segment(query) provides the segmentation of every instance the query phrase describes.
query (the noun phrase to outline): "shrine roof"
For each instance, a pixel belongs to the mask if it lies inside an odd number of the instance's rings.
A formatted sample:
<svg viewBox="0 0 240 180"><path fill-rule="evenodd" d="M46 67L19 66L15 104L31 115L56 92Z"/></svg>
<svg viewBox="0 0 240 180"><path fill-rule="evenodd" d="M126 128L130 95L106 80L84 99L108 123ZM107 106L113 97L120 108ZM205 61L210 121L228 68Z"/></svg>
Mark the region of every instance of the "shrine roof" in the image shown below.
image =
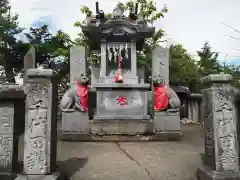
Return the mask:
<svg viewBox="0 0 240 180"><path fill-rule="evenodd" d="M156 28L152 27L148 27L147 23L144 21L137 20L133 20L127 17L117 18L99 19L92 17L91 17L85 25L82 25L82 31L86 37L90 40L92 48L93 47L98 47L99 49L100 43L100 42L104 40L109 41L116 41L114 42L122 41L126 42L126 41L130 42L131 40L136 41L138 49L140 48L140 50L143 43L144 43L144 39L147 38L151 37L154 33Z"/></svg>

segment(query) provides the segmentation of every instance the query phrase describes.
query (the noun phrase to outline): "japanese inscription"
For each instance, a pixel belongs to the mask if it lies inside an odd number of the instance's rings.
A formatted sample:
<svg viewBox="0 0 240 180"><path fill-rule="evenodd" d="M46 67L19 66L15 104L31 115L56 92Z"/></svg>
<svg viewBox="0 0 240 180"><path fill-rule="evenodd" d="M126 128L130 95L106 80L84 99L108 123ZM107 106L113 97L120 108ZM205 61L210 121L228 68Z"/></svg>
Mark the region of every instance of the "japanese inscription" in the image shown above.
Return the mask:
<svg viewBox="0 0 240 180"><path fill-rule="evenodd" d="M25 140L24 153L24 172L28 174L44 174L48 173L48 170L50 165L48 159L49 154L50 156L50 133L50 121L49 117L51 117L49 106L50 105L49 90L47 87L40 84L28 84L27 93L27 104L28 102L27 111L27 119L25 123L25 137L24 142Z"/></svg>
<svg viewBox="0 0 240 180"><path fill-rule="evenodd" d="M27 84L27 99L26 104L28 108L34 108L38 106L42 108L45 108L49 106L49 102L48 101L49 97L49 93L48 88L49 87L45 86L49 84L42 85L40 84Z"/></svg>
<svg viewBox="0 0 240 180"><path fill-rule="evenodd" d="M14 128L13 126L14 110L14 106L15 105L11 104L4 103L0 105L0 116L1 114L0 121L0 169L5 169L9 168L9 170L12 166L13 150L13 138L14 134L13 132Z"/></svg>
<svg viewBox="0 0 240 180"><path fill-rule="evenodd" d="M215 109L214 111L215 121L215 128L216 128L215 132L217 136L218 139L216 139L217 145L217 154L216 165L217 171L227 171L236 172L239 170L238 163L238 159L237 144L236 140L237 132L236 128L235 115L233 111L234 107L233 106L233 96L230 88L218 88L215 92L215 101L214 105Z"/></svg>
<svg viewBox="0 0 240 180"><path fill-rule="evenodd" d="M119 107L124 107L124 106L128 105L127 97L125 96L117 96L116 101L117 99L117 104L121 106Z"/></svg>

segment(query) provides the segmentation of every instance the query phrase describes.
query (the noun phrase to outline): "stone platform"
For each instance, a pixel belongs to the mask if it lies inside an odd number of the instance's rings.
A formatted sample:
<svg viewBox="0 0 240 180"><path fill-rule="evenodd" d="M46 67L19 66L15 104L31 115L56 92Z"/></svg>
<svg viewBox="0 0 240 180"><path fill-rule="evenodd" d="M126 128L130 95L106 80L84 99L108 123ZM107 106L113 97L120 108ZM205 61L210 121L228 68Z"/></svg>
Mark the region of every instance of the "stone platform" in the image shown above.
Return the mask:
<svg viewBox="0 0 240 180"><path fill-rule="evenodd" d="M62 112L62 120L59 124L59 129L60 139L64 141L165 141L174 140L178 141L182 139L182 134L180 128L180 119L179 112L155 112L155 118L153 121L148 115L145 120L133 119L127 119L127 115L125 119L100 119L89 120L88 113L84 113L77 111L73 111L70 110Z"/></svg>
<svg viewBox="0 0 240 180"><path fill-rule="evenodd" d="M179 131L161 131L155 132L154 127L154 122L151 120L140 121L138 120L90 120L88 126L85 131L60 131L59 134L60 140L65 141L165 141L174 140L179 141L182 137L182 133Z"/></svg>

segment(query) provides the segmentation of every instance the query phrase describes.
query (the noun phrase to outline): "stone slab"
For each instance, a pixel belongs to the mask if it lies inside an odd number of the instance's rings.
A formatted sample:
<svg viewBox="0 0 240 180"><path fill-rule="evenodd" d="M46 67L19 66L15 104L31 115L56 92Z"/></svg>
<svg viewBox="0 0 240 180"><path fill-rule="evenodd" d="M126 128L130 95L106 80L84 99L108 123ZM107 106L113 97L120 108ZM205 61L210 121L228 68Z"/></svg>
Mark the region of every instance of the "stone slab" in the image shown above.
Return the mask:
<svg viewBox="0 0 240 180"><path fill-rule="evenodd" d="M1 102L0 105L0 133L1 131L0 138L0 172L9 172L14 171L16 170L17 156L17 138L15 132L16 125L14 123L14 104L10 102Z"/></svg>
<svg viewBox="0 0 240 180"><path fill-rule="evenodd" d="M27 76L26 71L31 68L35 68L36 67L35 52L35 48L33 47L31 47L24 57L24 77L23 84L25 85L27 78Z"/></svg>
<svg viewBox="0 0 240 180"><path fill-rule="evenodd" d="M198 180L240 180L240 172L236 173L226 172L220 172L214 171L210 168L209 167L202 165L204 166L199 167L197 170L197 171L196 175Z"/></svg>
<svg viewBox="0 0 240 180"><path fill-rule="evenodd" d="M184 135L180 132L179 131L175 132L161 132L150 135L99 135L85 134L67 133L61 134L60 132L59 139L62 141L70 141L89 142L135 142L154 141L181 141L183 136Z"/></svg>
<svg viewBox="0 0 240 180"><path fill-rule="evenodd" d="M124 117L119 119L133 119L131 118L142 120L140 119L145 119L145 118L148 114L147 95L147 91L142 91L137 89L131 90L130 91L126 89L114 89L110 90L97 90L97 99L96 118L99 117L110 119L116 119L119 117L123 116ZM139 116L138 117L140 118L133 118L135 117Z"/></svg>
<svg viewBox="0 0 240 180"><path fill-rule="evenodd" d="M85 48L80 46L74 46L70 48L70 82L73 82L76 77L79 76L80 73L85 73L86 71L87 64L86 59L86 53L87 53Z"/></svg>
<svg viewBox="0 0 240 180"><path fill-rule="evenodd" d="M61 172L57 172L49 175L20 175L14 180L66 180L68 179L59 173Z"/></svg>
<svg viewBox="0 0 240 180"><path fill-rule="evenodd" d="M120 113L120 115L112 113L113 114L109 114L105 113L106 114L100 114L100 115L98 114L93 116L93 119L98 120L124 120L128 119L129 121L136 120L150 120L150 115L131 115L133 114L125 115L121 115Z"/></svg>
<svg viewBox="0 0 240 180"><path fill-rule="evenodd" d="M100 90L116 89L135 89L135 90L137 89L142 90L147 89L147 91L150 87L150 84L133 84L121 83L107 84L101 83L97 83L96 82L95 87Z"/></svg>
<svg viewBox="0 0 240 180"><path fill-rule="evenodd" d="M153 125L152 121L146 120L134 120L130 119L132 120L93 120L90 122L91 130L91 134L94 135L127 135L152 134L153 132Z"/></svg>
<svg viewBox="0 0 240 180"><path fill-rule="evenodd" d="M154 124L156 132L173 131L180 131L180 113L178 112L174 113L166 112L155 112L155 115Z"/></svg>
<svg viewBox="0 0 240 180"><path fill-rule="evenodd" d="M228 74L211 74L207 76L206 76L202 78L201 77L201 82L202 84L215 83L229 83L231 82L233 78L232 75Z"/></svg>
<svg viewBox="0 0 240 180"><path fill-rule="evenodd" d="M61 131L62 133L69 132L75 133L88 132L89 130L89 120L88 113L84 113L77 111L65 111L63 112L62 113Z"/></svg>
<svg viewBox="0 0 240 180"><path fill-rule="evenodd" d="M160 74L163 78L165 83L168 84L169 82L169 48L164 48L159 46L154 49L152 53L152 77L160 73Z"/></svg>
<svg viewBox="0 0 240 180"><path fill-rule="evenodd" d="M15 180L16 176L17 176L16 173L12 172L0 172L0 179L3 180Z"/></svg>

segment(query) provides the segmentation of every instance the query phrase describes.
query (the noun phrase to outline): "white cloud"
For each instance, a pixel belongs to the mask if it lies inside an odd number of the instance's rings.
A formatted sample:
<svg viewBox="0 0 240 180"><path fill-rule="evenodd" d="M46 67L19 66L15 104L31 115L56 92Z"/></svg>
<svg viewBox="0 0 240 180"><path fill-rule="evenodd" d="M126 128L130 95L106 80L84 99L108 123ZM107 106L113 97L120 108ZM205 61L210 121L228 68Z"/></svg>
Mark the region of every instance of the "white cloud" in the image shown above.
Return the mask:
<svg viewBox="0 0 240 180"><path fill-rule="evenodd" d="M240 23L237 18L240 14L239 8L240 4L240 0L228 0L230 1L222 0L183 0L179 1L173 0L162 0L157 2L157 7L160 8L165 4L169 7L169 11L164 19L156 23L157 28L163 27L169 35L165 38L171 38L184 45L191 55L195 55L197 50L201 48L205 41L209 41L212 46L214 51L220 52L220 59L224 59L225 55L228 54L228 59L232 59L240 56L240 52L235 49L240 47L240 41L228 38L226 35L232 35L240 37L240 34L236 33L229 28L220 23L226 23L240 29ZM61 29L69 34L74 39L81 30L72 26L77 21L84 18L80 12L81 5L86 5L92 9L95 13L95 1L89 0L73 0L69 1L63 0L13 0L11 2L13 10L19 14L19 18L20 24L26 28L29 28L32 22L44 16L48 16L51 17L52 22L57 29ZM116 0L99 0L100 9L102 9L106 12L111 12L116 4Z"/></svg>

